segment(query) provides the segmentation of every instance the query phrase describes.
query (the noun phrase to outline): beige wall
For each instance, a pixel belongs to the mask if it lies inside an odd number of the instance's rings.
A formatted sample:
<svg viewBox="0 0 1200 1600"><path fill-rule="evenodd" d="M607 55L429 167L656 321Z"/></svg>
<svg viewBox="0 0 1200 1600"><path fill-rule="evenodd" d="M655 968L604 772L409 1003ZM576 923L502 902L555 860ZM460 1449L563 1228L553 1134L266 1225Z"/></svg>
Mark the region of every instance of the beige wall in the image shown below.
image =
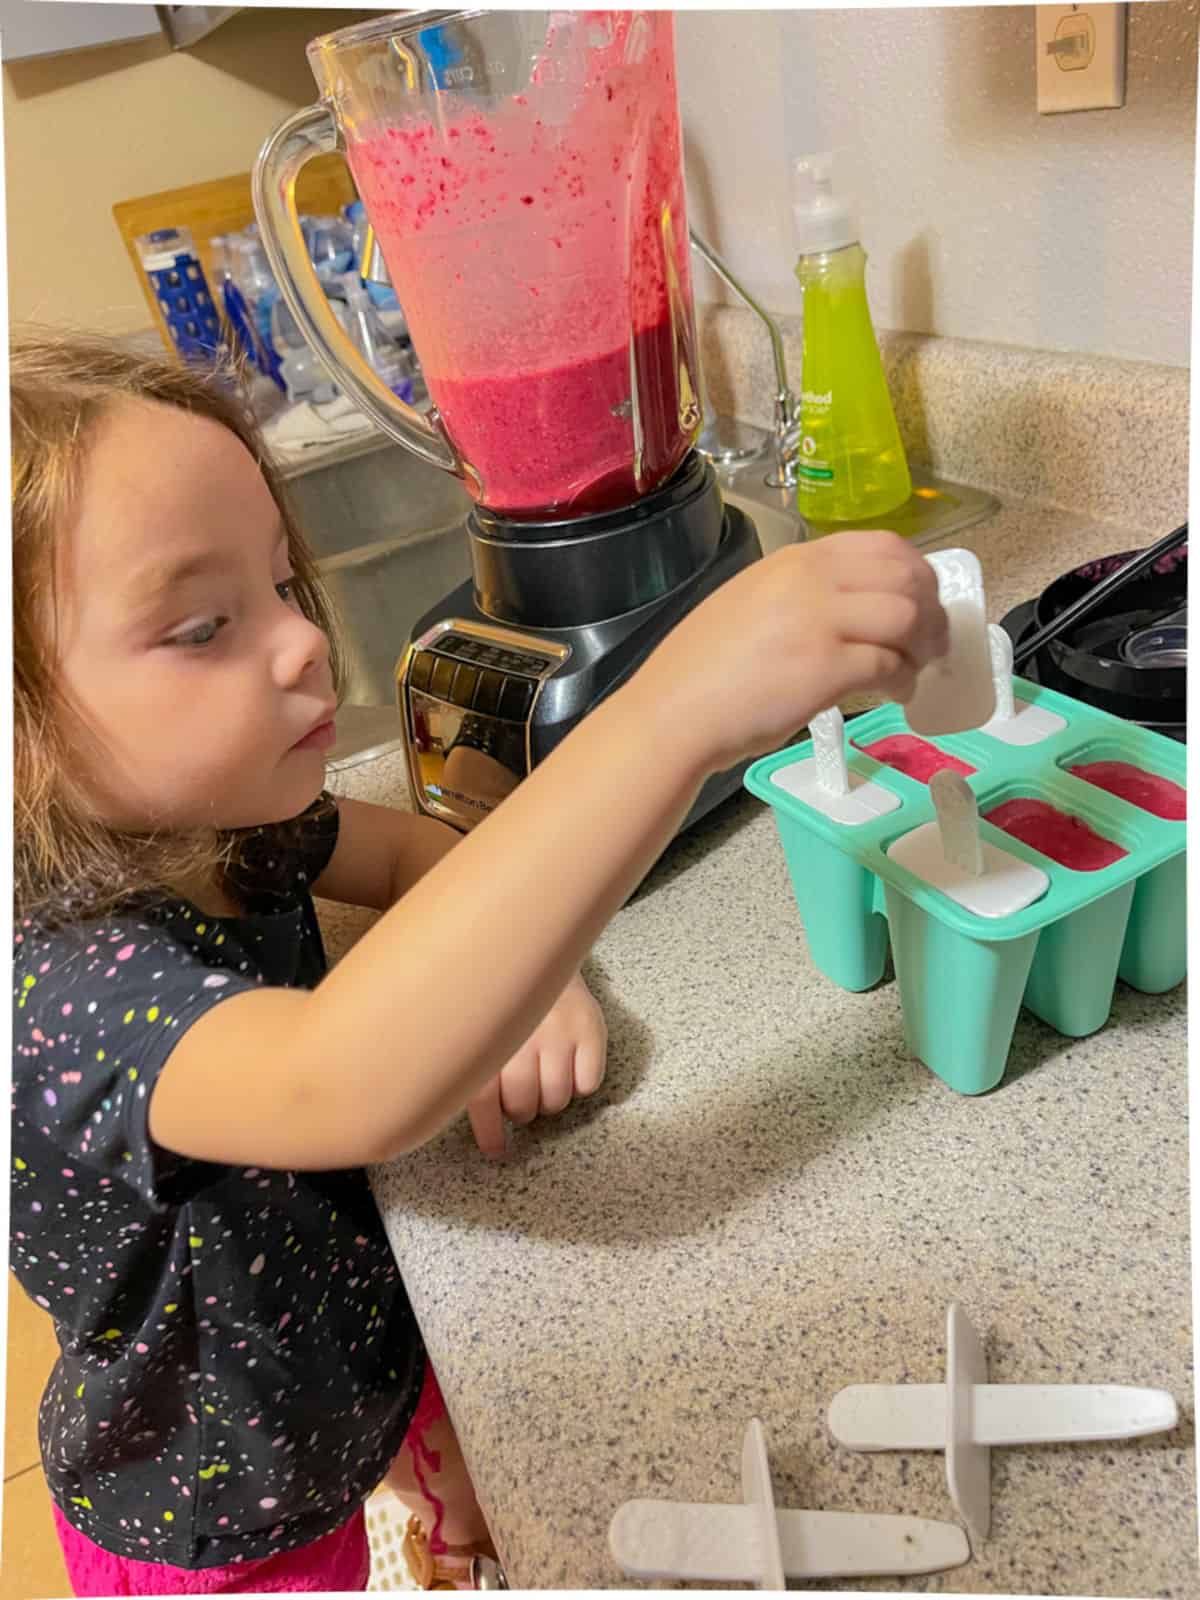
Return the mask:
<svg viewBox="0 0 1200 1600"><path fill-rule="evenodd" d="M113 202L249 170L262 139L285 114L316 97L303 46L316 34L350 24L366 12L290 9L241 13L189 50L173 52L157 40L5 65L2 70L7 202L10 318L83 326L121 335L147 328L150 316L111 215Z"/></svg>
<svg viewBox="0 0 1200 1600"><path fill-rule="evenodd" d="M801 152L838 147L869 257L868 286L876 322L887 328L1189 365L1198 0L1141 0L1128 6L1127 103L1119 109L1039 117L1036 102L1033 6L996 6L863 10L693 12L677 20L678 53L691 217L767 305L778 311L799 311L790 205L790 159ZM697 289L714 296L712 274L697 268Z"/></svg>

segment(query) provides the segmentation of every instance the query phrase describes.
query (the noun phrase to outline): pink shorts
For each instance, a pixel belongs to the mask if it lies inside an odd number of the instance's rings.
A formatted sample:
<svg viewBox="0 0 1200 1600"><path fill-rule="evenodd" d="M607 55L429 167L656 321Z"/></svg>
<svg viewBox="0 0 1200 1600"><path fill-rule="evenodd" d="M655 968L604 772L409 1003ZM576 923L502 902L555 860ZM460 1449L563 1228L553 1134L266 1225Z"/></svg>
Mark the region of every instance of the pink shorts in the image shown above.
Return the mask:
<svg viewBox="0 0 1200 1600"><path fill-rule="evenodd" d="M370 1553L362 1507L345 1524L312 1543L262 1559L192 1570L110 1554L72 1527L54 1505L54 1519L73 1593L77 1596L160 1596L180 1594L342 1592L365 1591L370 1574Z"/></svg>
<svg viewBox="0 0 1200 1600"><path fill-rule="evenodd" d="M54 1520L72 1590L76 1596L162 1596L179 1594L345 1592L364 1592L370 1576L370 1555L364 1511L361 1507L340 1527L307 1545L261 1559L208 1568L188 1569L113 1555L82 1534L53 1506ZM421 1436L425 1428L444 1414L444 1405L431 1364L427 1360L422 1391L405 1442L417 1463L423 1454Z"/></svg>

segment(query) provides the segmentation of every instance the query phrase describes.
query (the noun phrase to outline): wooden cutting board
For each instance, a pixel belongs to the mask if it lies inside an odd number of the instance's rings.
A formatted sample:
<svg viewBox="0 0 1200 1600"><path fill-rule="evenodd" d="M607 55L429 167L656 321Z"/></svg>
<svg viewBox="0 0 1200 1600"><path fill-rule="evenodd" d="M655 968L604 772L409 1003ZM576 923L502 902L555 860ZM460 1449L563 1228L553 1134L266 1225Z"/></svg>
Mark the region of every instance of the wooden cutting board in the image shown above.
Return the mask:
<svg viewBox="0 0 1200 1600"><path fill-rule="evenodd" d="M219 285L214 281L210 245L212 238L236 232L255 220L251 196L250 172L160 192L113 204L113 216L154 322L168 351L176 352L153 291L142 268L133 240L160 229L186 227L190 230L211 291L219 301ZM332 215L358 197L348 169L338 154L318 156L306 164L297 181L297 205L302 213Z"/></svg>

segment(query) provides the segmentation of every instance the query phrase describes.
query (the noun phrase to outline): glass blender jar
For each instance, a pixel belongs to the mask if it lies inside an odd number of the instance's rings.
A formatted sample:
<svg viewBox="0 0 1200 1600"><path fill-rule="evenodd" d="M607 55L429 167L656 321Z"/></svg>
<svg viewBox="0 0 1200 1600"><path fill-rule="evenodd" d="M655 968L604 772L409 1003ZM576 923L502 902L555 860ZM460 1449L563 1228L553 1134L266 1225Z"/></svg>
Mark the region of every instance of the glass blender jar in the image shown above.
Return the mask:
<svg viewBox="0 0 1200 1600"><path fill-rule="evenodd" d="M695 441L701 422L671 13L437 11L395 14L315 39L307 49L322 101L295 114L267 141L253 176L255 207L277 280L296 319L340 385L394 438L462 479L474 501L502 518L537 522L577 518L631 506L669 480ZM332 319L303 247L294 196L296 174L311 155L343 151L378 239L436 409L426 417L376 383Z"/></svg>
<svg viewBox="0 0 1200 1600"><path fill-rule="evenodd" d="M395 14L312 41L308 53L322 101L293 115L267 140L251 177L255 207L279 287L303 331L342 388L394 439L462 480L474 502L465 522L473 576L419 619L398 660L396 679L413 793L420 809L465 830L482 820L705 596L762 553L752 522L723 500L712 468L693 447L702 423L670 12L432 12ZM316 283L295 215L295 177L311 155L339 150L347 157L411 335L434 408L426 416L386 389L345 339ZM741 770L710 776L692 811L695 818L738 788Z"/></svg>

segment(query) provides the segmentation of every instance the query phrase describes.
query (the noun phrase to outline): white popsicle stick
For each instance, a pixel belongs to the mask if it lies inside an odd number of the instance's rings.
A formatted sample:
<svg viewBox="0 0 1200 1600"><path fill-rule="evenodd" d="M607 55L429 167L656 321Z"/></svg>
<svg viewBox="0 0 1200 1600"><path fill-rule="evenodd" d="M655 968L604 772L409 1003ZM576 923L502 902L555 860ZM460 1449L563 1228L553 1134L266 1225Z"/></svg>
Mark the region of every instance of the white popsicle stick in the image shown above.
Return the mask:
<svg viewBox="0 0 1200 1600"><path fill-rule="evenodd" d="M849 795L850 785L844 738L844 720L839 708L834 707L814 715L808 727L812 738L816 777L820 787L830 795L842 797Z"/></svg>
<svg viewBox="0 0 1200 1600"><path fill-rule="evenodd" d="M796 1581L822 1578L930 1574L964 1564L971 1555L965 1535L956 1524L915 1517L853 1513L783 1510L776 1513L785 1576ZM610 1532L610 1549L623 1573L636 1579L758 1584L758 1567L753 1557L754 1511L744 1506L638 1500L625 1503L615 1515Z"/></svg>
<svg viewBox="0 0 1200 1600"><path fill-rule="evenodd" d="M972 1415L974 1390L988 1380L987 1363L983 1344L960 1307L951 1305L947 1319L946 1433L945 1460L948 1487L952 1501L963 1517L971 1539L985 1540L990 1530L991 1502L990 1469L990 1447L974 1440Z"/></svg>
<svg viewBox="0 0 1200 1600"><path fill-rule="evenodd" d="M918 675L915 691L903 711L913 734L939 736L979 728L995 715L992 663L988 643L985 600L982 572L977 556L963 548L932 553L927 559L937 574L939 599L946 612L950 629L949 653L925 666Z"/></svg>
<svg viewBox="0 0 1200 1600"><path fill-rule="evenodd" d="M835 709L814 718L809 730L813 733L814 754L775 770L770 782L840 825L853 826L869 822L900 808L901 796L884 786L849 770L845 755L841 713ZM833 757L829 747L831 724L821 719L837 718L837 763L840 774L836 773L830 783L823 773L822 761L831 762ZM845 790L838 787L844 776Z"/></svg>
<svg viewBox="0 0 1200 1600"><path fill-rule="evenodd" d="M1015 747L1027 747L1040 742L1063 730L1067 726L1066 719L1054 712L1014 697L1012 682L1013 646L1006 629L997 624L991 624L987 630L993 671L996 712L980 731L999 741Z"/></svg>
<svg viewBox="0 0 1200 1600"><path fill-rule="evenodd" d="M886 850L889 858L975 915L990 919L1008 918L1040 899L1049 889L1050 878L1045 871L987 841L981 840L984 873L976 877L947 858L937 821L919 826L893 842Z"/></svg>
<svg viewBox="0 0 1200 1600"><path fill-rule="evenodd" d="M1036 1385L981 1383L974 1387L972 1439L991 1448L1132 1438L1174 1427L1177 1416L1174 1400L1165 1391L1117 1385ZM947 1435L946 1385L907 1384L894 1386L858 1385L841 1389L829 1407L830 1426L840 1442L860 1452L942 1449Z"/></svg>
<svg viewBox="0 0 1200 1600"><path fill-rule="evenodd" d="M962 775L943 768L931 777L929 786L937 817L937 821L946 860L973 878L981 878L985 870L980 837L978 807L975 795Z"/></svg>
<svg viewBox="0 0 1200 1600"><path fill-rule="evenodd" d="M859 1385L840 1390L831 1403L828 1415L829 1428L840 1444L861 1451L945 1449L950 1495L974 1540L985 1540L990 1526L990 1449L997 1446L1126 1439L1169 1430L1177 1424L1177 1405L1166 1391L1118 1385L994 1385L987 1382L986 1359L981 1342L960 1306L950 1305L947 1324L947 1377L945 1385Z"/></svg>
<svg viewBox="0 0 1200 1600"><path fill-rule="evenodd" d="M786 1579L927 1574L960 1565L969 1559L969 1547L961 1529L949 1523L904 1516L774 1509L764 1429L758 1419L751 1419L743 1444L743 1505L712 1505L640 1499L619 1507L610 1526L609 1545L615 1561L625 1574L638 1579L753 1584L760 1588L782 1590Z"/></svg>
<svg viewBox="0 0 1200 1600"><path fill-rule="evenodd" d="M991 723L1008 722L1015 715L1015 705L1012 686L1013 648L1011 640L1006 630L998 624L989 624L988 636L995 700L995 711Z"/></svg>
<svg viewBox="0 0 1200 1600"><path fill-rule="evenodd" d="M745 1505L751 1510L754 1518L753 1533L757 1573L757 1587L782 1592L786 1584L765 1434L761 1421L753 1417L747 1425L742 1454L742 1486Z"/></svg>

